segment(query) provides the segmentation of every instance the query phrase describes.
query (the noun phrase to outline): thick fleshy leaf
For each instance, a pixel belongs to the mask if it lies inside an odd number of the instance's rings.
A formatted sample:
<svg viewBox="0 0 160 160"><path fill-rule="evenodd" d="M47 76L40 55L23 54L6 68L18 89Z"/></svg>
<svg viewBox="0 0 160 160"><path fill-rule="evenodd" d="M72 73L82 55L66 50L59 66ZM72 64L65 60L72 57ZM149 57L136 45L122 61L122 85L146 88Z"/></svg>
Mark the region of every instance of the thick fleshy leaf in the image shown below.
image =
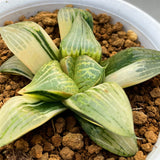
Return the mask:
<svg viewBox="0 0 160 160"><path fill-rule="evenodd" d="M96 144L109 151L120 156L124 156L126 157L135 155L138 150L136 139L136 137L129 137L121 136L109 131L109 130L103 128L95 125L83 119L78 116L76 116L77 119L81 125L84 130L88 135Z"/></svg>
<svg viewBox="0 0 160 160"><path fill-rule="evenodd" d="M5 73L9 73L17 75L20 75L25 77L31 80L33 77L34 76L30 70L15 56L13 56L6 61L0 66L0 72Z"/></svg>
<svg viewBox="0 0 160 160"><path fill-rule="evenodd" d="M76 113L83 118L87 120L112 132L119 135L130 137L134 135L133 123L132 112L130 104L128 99L125 93L121 87L118 84L110 82L108 83L104 83L99 85L95 87L93 87L83 93L79 93L75 95L64 101L65 105Z"/></svg>
<svg viewBox="0 0 160 160"><path fill-rule="evenodd" d="M71 78L73 79L74 75L74 71L75 65L74 67L75 63L75 59L70 56L68 56L66 57L62 59L61 58L60 64L63 71L65 73Z"/></svg>
<svg viewBox="0 0 160 160"><path fill-rule="evenodd" d="M58 20L59 28L60 32L61 40L68 34L72 26L72 24L74 20L77 15L78 14L80 13L89 25L91 28L92 30L93 28L93 19L91 14L87 11L81 9L68 7L66 7L61 9L60 9L58 13Z"/></svg>
<svg viewBox="0 0 160 160"><path fill-rule="evenodd" d="M36 73L39 68L44 64L48 62L52 59L56 59L57 60L59 56L59 51L58 49L49 36L42 28L42 27L37 24L33 22L25 21L27 22L21 22L3 27L0 32L1 35L8 47L17 57L19 59L33 72L31 73Z"/></svg>
<svg viewBox="0 0 160 160"><path fill-rule="evenodd" d="M22 96L18 96L12 98L4 104L0 110L0 147L5 145L13 141L28 132L38 127L43 124L50 119L60 113L66 110L66 108L60 103L54 103L38 101L38 100L27 97Z"/></svg>
<svg viewBox="0 0 160 160"><path fill-rule="evenodd" d="M101 67L98 63L91 58L85 55L81 56L79 56L76 60L75 64L75 68L74 79L73 79L79 88L79 91L82 92L94 86L103 82L105 75L105 67Z"/></svg>
<svg viewBox="0 0 160 160"><path fill-rule="evenodd" d="M73 23L72 27L70 31L61 42L60 47L61 53L61 57L63 58L67 56L77 57L81 55L87 55L92 58L98 62L101 60L101 56L102 52L101 51L101 47L99 43L96 39L93 33L93 32L86 21L84 19L81 14L78 14Z"/></svg>
<svg viewBox="0 0 160 160"><path fill-rule="evenodd" d="M19 91L20 94L26 94L39 99L46 101L59 101L69 97L78 92L78 88L72 79L65 74L61 69L59 62L55 60L54 60L42 66L38 72L35 75L31 83Z"/></svg>
<svg viewBox="0 0 160 160"><path fill-rule="evenodd" d="M125 88L145 81L159 74L160 74L160 51L153 50L149 49L139 48L129 48L118 53L110 58L104 62L103 61L103 65L106 63L108 63L108 65L105 72L106 76L105 81L109 81L118 83L121 87Z"/></svg>

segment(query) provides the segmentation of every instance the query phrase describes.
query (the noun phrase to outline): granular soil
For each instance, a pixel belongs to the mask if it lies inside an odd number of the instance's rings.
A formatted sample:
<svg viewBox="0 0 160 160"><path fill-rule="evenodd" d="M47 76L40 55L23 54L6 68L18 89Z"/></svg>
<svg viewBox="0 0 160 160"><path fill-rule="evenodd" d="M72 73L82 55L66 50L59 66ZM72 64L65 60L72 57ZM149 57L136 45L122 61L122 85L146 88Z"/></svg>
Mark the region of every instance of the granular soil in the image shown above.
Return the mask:
<svg viewBox="0 0 160 160"><path fill-rule="evenodd" d="M28 133L14 142L10 144L0 148L0 160L33 160L31 159L40 160L85 160L145 160L148 153L152 151L153 145L156 143L160 129L160 118L159 114L160 108L160 75L144 83L125 89L131 103L133 110L133 116L136 136L140 138L137 139L139 150L135 156L126 158L117 156L105 150L98 146L92 141L89 138L82 129L74 117L72 111L67 111L49 121L38 128ZM105 59L112 56L121 50L131 47L137 47L141 46L137 36L132 30L124 31L123 25L119 22L112 24L111 17L105 14L100 14L96 15L92 13L94 20L94 28L93 30L97 40L99 41L102 47L103 57ZM21 16L18 21L34 21L43 27L59 48L60 40L57 19L58 9L53 12L42 11L38 13L34 16L27 18L25 16ZM18 91L30 82L30 81L23 77L4 74L0 74L0 107L11 97L16 96ZM0 37L0 65L10 57L13 55ZM12 24L12 21L6 21L4 25Z"/></svg>

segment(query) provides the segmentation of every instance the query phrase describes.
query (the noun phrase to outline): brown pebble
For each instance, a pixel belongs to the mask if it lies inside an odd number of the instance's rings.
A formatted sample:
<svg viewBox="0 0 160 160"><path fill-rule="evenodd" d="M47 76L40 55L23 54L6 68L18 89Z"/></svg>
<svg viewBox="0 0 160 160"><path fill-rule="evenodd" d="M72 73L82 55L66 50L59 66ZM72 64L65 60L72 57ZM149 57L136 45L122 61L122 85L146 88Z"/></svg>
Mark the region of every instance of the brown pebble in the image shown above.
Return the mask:
<svg viewBox="0 0 160 160"><path fill-rule="evenodd" d="M62 138L61 136L57 134L57 135L52 136L51 141L52 139L52 144L56 147L57 147L61 146Z"/></svg>
<svg viewBox="0 0 160 160"><path fill-rule="evenodd" d="M106 55L109 53L106 47L104 46L100 47L102 48L102 53Z"/></svg>
<svg viewBox="0 0 160 160"><path fill-rule="evenodd" d="M100 155L99 155L95 157L94 160L104 160L104 156Z"/></svg>
<svg viewBox="0 0 160 160"><path fill-rule="evenodd" d="M88 152L91 154L95 153L98 154L102 149L102 148L96 145L90 145L88 148Z"/></svg>
<svg viewBox="0 0 160 160"><path fill-rule="evenodd" d="M1 84L6 82L7 81L7 77L3 75L0 75L0 82Z"/></svg>
<svg viewBox="0 0 160 160"><path fill-rule="evenodd" d="M155 100L155 104L159 106L160 104L160 98L158 98Z"/></svg>
<svg viewBox="0 0 160 160"><path fill-rule="evenodd" d="M124 47L128 48L131 47L136 47L136 43L135 43L129 39L128 38L125 42Z"/></svg>
<svg viewBox="0 0 160 160"><path fill-rule="evenodd" d="M43 150L47 152L54 150L54 146L50 143L48 142L44 142L44 145Z"/></svg>
<svg viewBox="0 0 160 160"><path fill-rule="evenodd" d="M58 22L56 21L58 20L47 17L45 17L42 21L43 24L47 26L53 26Z"/></svg>
<svg viewBox="0 0 160 160"><path fill-rule="evenodd" d="M62 141L63 145L69 147L74 150L78 150L83 148L82 147L84 146L83 138L83 135L78 133L68 133L67 135L63 137Z"/></svg>
<svg viewBox="0 0 160 160"><path fill-rule="evenodd" d="M43 139L41 135L34 135L31 141L31 142L33 145L37 144L41 144Z"/></svg>
<svg viewBox="0 0 160 160"><path fill-rule="evenodd" d="M41 158L38 158L38 160L48 160L48 152L47 152L43 154Z"/></svg>
<svg viewBox="0 0 160 160"><path fill-rule="evenodd" d="M128 40L129 39L132 41L136 41L138 37L136 33L134 31L130 30L128 30L127 33Z"/></svg>
<svg viewBox="0 0 160 160"><path fill-rule="evenodd" d="M75 160L82 160L82 158L80 154L81 153L76 152L78 153L75 153Z"/></svg>
<svg viewBox="0 0 160 160"><path fill-rule="evenodd" d="M145 160L146 159L146 155L144 155L142 151L138 151L134 157L134 160Z"/></svg>
<svg viewBox="0 0 160 160"><path fill-rule="evenodd" d="M69 4L65 6L68 7L73 8L73 5L72 4Z"/></svg>
<svg viewBox="0 0 160 160"><path fill-rule="evenodd" d="M38 144L36 144L33 148L32 146L30 153L31 157L36 158L41 158L42 156L43 149L42 146L41 146Z"/></svg>
<svg viewBox="0 0 160 160"><path fill-rule="evenodd" d="M154 88L150 93L150 94L153 98L157 98L160 97L160 88Z"/></svg>
<svg viewBox="0 0 160 160"><path fill-rule="evenodd" d="M122 47L124 44L125 40L123 39L118 39L113 42L112 43L113 46L118 47Z"/></svg>
<svg viewBox="0 0 160 160"><path fill-rule="evenodd" d="M60 156L55 154L50 154L50 158L47 160L61 160Z"/></svg>
<svg viewBox="0 0 160 160"><path fill-rule="evenodd" d="M146 107L148 114L147 112L148 117L155 117L155 116L157 112L157 108L152 106L148 106Z"/></svg>
<svg viewBox="0 0 160 160"><path fill-rule="evenodd" d="M66 118L66 128L69 132L72 128L73 129L76 124L76 119L72 116L70 116Z"/></svg>
<svg viewBox="0 0 160 160"><path fill-rule="evenodd" d="M144 150L146 152L151 152L153 147L154 146L150 143L146 143L141 145L142 150Z"/></svg>
<svg viewBox="0 0 160 160"><path fill-rule="evenodd" d="M69 148L67 147L66 147L62 148L62 150L60 152L61 157L65 160L72 160L74 156L74 152Z"/></svg>
<svg viewBox="0 0 160 160"><path fill-rule="evenodd" d="M152 131L147 131L145 134L145 136L148 141L148 142L153 144L156 143L158 136Z"/></svg>
<svg viewBox="0 0 160 160"><path fill-rule="evenodd" d="M13 24L13 21L5 21L4 25L6 26L7 25Z"/></svg>
<svg viewBox="0 0 160 160"><path fill-rule="evenodd" d="M60 38L55 38L53 41L58 48L60 46L60 42L61 42Z"/></svg>
<svg viewBox="0 0 160 160"><path fill-rule="evenodd" d="M4 88L8 91L12 89L11 85L7 85L7 86Z"/></svg>
<svg viewBox="0 0 160 160"><path fill-rule="evenodd" d="M133 111L133 119L135 124L140 125L141 125L147 122L147 114L146 116L143 112L139 111Z"/></svg>
<svg viewBox="0 0 160 160"><path fill-rule="evenodd" d="M29 146L28 142L22 139L20 139L16 141L14 145L15 146L17 150L23 150L24 152L28 152L29 150Z"/></svg>
<svg viewBox="0 0 160 160"><path fill-rule="evenodd" d="M55 126L57 133L62 133L64 131L65 127L65 122L64 118L60 117L56 120Z"/></svg>

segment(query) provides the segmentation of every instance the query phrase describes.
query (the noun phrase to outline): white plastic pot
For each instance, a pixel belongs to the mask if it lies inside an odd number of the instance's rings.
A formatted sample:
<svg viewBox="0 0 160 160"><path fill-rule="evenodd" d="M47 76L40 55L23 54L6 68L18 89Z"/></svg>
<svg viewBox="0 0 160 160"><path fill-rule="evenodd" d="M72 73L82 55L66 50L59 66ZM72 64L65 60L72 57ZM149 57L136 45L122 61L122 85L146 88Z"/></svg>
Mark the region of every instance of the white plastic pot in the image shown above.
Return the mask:
<svg viewBox="0 0 160 160"><path fill-rule="evenodd" d="M11 20L15 21L16 19L17 21L19 16L24 15L27 17L34 15L39 11L52 11L56 9L61 8L67 4L72 4L76 7L83 8L88 8L92 11L96 13L107 13L107 14L112 16L113 22L114 23L118 21L125 25L124 26L125 30L131 29L137 33L140 41L141 41L143 46L145 46L145 48L150 48L160 50L160 24L155 20L151 17L139 9L133 6L128 3L121 0L51 0L15 0L0 0L0 26L2 26L5 20ZM160 135L159 138L153 149L153 151L148 155L147 160L160 160Z"/></svg>

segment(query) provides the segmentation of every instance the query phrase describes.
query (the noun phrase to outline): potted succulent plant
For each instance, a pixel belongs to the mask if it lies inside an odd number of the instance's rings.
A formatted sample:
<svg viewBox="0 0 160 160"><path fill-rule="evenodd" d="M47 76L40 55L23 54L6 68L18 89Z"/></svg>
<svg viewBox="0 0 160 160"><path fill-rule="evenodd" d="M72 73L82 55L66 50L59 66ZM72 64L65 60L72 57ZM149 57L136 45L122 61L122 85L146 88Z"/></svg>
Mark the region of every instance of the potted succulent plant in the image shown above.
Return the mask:
<svg viewBox="0 0 160 160"><path fill-rule="evenodd" d="M74 8L62 8L58 14L58 20L61 38L60 51L56 46L42 28L33 22L23 22L0 28L0 34L10 49L16 56L12 57L1 66L1 72L11 72L22 75L32 80L30 84L25 87L18 93L23 96L18 96L9 100L0 110L1 120L8 117L1 127L1 136L0 141L2 146L14 140L29 131L45 122L54 116L64 111L68 108L72 110L83 128L93 141L102 147L112 152L121 156L130 156L135 154L137 150L136 139L133 128L133 123L132 114L129 102L122 88L128 87L145 81L159 74L159 62L160 52L154 50L139 48L132 48L122 51L105 61L101 61L101 47L95 38L92 31L93 23L92 16L86 11ZM39 56L39 61L36 60Z"/></svg>

